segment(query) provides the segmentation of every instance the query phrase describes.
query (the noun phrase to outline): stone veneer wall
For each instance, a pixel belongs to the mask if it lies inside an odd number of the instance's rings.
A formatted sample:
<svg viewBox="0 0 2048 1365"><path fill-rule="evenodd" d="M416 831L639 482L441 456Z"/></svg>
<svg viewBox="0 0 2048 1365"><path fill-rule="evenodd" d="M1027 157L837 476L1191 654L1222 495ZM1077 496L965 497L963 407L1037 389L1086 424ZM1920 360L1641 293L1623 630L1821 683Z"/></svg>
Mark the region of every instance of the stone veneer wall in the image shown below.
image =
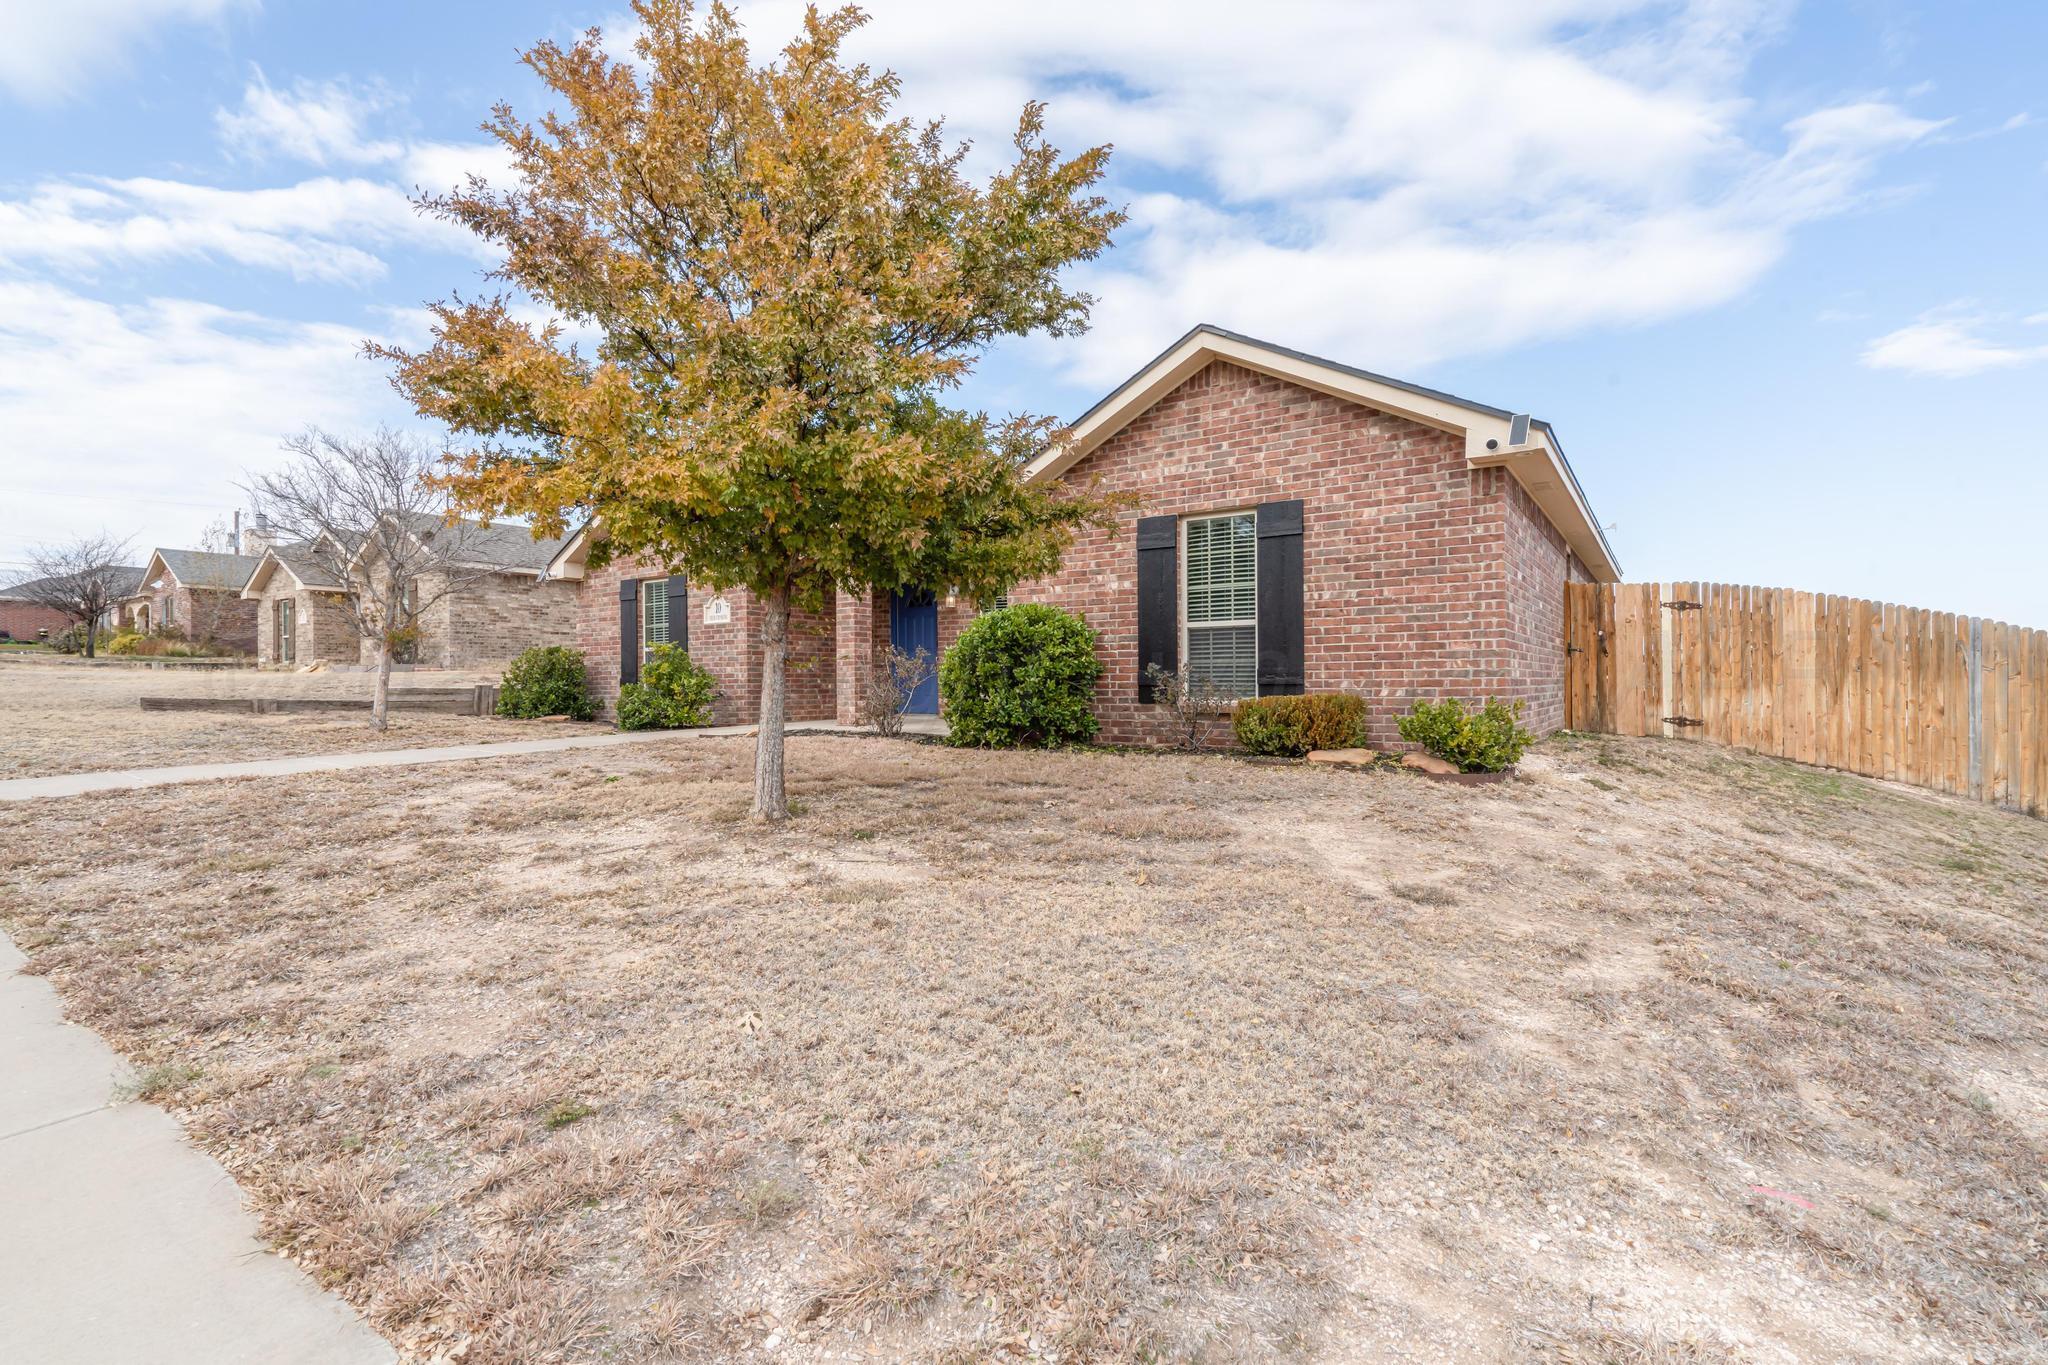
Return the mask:
<svg viewBox="0 0 2048 1365"><path fill-rule="evenodd" d="M540 581L530 574L491 574L465 582L427 607L419 621L421 636L415 660L419 666L458 669L503 667L524 650L536 646L578 645L579 584L562 580ZM421 589L428 597L440 591L438 575L425 577ZM365 640L360 647L360 663L373 663L373 645Z"/></svg>
<svg viewBox="0 0 2048 1365"><path fill-rule="evenodd" d="M260 665L277 665L274 603L288 598L295 606L295 668L319 661L342 663L359 658L359 638L345 600L338 594L293 588L287 575L279 571L272 576L261 597L247 603L255 610L257 630L256 656Z"/></svg>

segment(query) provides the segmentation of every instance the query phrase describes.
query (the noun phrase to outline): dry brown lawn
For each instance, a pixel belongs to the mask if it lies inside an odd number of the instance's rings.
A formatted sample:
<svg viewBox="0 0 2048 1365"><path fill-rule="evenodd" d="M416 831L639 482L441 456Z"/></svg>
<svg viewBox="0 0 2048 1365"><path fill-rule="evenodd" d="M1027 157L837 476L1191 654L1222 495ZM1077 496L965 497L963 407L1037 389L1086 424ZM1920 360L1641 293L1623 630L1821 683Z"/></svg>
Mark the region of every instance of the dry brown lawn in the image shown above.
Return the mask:
<svg viewBox="0 0 2048 1365"><path fill-rule="evenodd" d="M243 1182L275 1243L355 1302L414 1360L589 1360L2038 1360L2048 1220L2048 824L1680 741L1553 739L1504 788L1449 789L1397 771L1332 772L1211 758L958 752L907 742L817 737L791 741L797 819L782 830L747 823L747 746L727 739L419 770L158 789L0 810L0 918L68 1006L143 1068L145 1087Z"/></svg>
<svg viewBox="0 0 2048 1365"><path fill-rule="evenodd" d="M143 712L138 705L141 696L240 697L369 697L373 679L362 673L180 669L11 660L0 655L0 779L89 771L230 761L363 749L404 748L604 732L609 726L394 712L387 732L372 732L365 712L265 715L195 712ZM445 687L497 681L498 673L447 671L394 674L393 687Z"/></svg>

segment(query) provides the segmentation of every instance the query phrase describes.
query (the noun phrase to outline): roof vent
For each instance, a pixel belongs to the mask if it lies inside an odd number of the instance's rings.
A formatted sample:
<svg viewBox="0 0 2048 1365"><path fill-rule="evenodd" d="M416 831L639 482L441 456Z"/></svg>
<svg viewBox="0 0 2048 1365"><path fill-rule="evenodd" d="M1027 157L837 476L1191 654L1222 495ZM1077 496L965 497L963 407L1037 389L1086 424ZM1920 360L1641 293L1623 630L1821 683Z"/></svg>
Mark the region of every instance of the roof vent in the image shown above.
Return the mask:
<svg viewBox="0 0 2048 1365"><path fill-rule="evenodd" d="M1509 443L1511 447L1519 447L1528 444L1531 419L1528 413L1518 413L1510 416Z"/></svg>

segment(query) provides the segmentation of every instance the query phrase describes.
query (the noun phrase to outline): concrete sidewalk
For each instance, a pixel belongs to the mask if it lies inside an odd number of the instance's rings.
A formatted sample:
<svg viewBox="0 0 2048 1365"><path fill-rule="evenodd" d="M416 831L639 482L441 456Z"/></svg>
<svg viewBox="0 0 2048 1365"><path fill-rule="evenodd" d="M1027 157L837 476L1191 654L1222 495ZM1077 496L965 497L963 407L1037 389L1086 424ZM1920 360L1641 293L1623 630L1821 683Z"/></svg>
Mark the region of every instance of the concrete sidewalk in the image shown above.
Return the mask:
<svg viewBox="0 0 2048 1365"><path fill-rule="evenodd" d="M234 762L74 773L0 781L0 802L58 798L93 792L257 776L273 776L394 766L407 766L611 747L685 738L746 736L755 732L753 726L727 726L698 729L653 731L425 748L357 751ZM831 722L808 721L790 724L786 734L867 733L866 728ZM940 718L919 716L906 721L906 733L943 736L947 729Z"/></svg>
<svg viewBox="0 0 2048 1365"><path fill-rule="evenodd" d="M63 1021L54 990L41 978L21 975L22 955L0 934L0 1184L0 1359L61 1365L142 1362L201 1365L387 1365L397 1354L340 1299L319 1289L301 1269L266 1250L228 1172L189 1144L174 1119L153 1105L119 1099L129 1071L94 1033Z"/></svg>

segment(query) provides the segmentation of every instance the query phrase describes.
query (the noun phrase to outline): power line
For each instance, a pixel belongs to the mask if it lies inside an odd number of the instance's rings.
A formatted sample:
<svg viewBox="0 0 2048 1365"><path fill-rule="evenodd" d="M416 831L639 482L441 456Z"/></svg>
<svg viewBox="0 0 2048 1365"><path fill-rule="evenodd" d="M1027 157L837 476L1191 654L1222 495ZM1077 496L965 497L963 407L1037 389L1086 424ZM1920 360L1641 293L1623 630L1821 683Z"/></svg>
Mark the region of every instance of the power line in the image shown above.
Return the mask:
<svg viewBox="0 0 2048 1365"><path fill-rule="evenodd" d="M221 508L221 501L203 502L146 497L137 495L111 495L78 493L0 485L0 491L29 496L63 498L112 503L132 503L193 508L205 510Z"/></svg>

